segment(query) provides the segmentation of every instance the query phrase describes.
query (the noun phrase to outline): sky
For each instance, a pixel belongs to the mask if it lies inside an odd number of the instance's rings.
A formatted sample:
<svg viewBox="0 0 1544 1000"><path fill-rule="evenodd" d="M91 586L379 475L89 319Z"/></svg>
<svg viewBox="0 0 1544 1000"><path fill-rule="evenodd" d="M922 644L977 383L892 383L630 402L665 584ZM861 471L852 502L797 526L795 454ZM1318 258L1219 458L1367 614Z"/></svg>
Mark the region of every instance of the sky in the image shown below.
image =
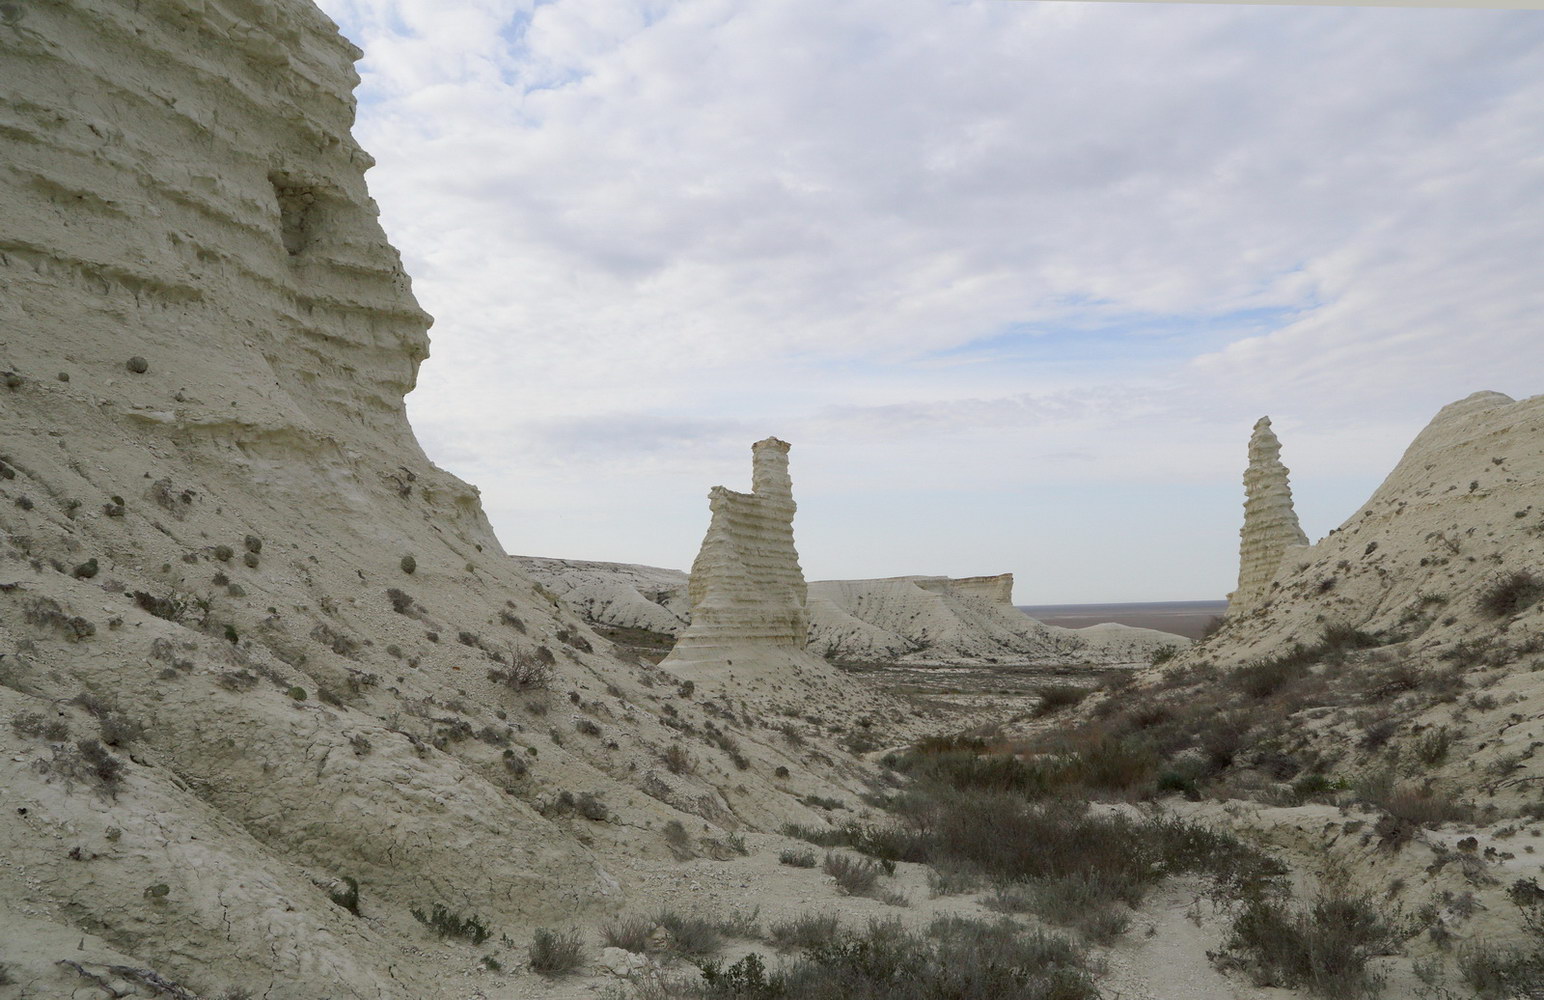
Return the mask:
<svg viewBox="0 0 1544 1000"><path fill-rule="evenodd" d="M437 319L408 415L431 460L479 487L492 525L509 553L689 568L707 525L709 486L749 489L751 443L772 434L791 442L797 542L806 579L1013 573L1022 604L1221 599L1235 585L1246 444L1254 420L1272 416L1306 533L1316 540L1356 511L1439 407L1481 389L1525 397L1544 390L1544 12L1520 11L944 0L318 0L363 53L356 138L378 161L366 178L423 306Z"/></svg>

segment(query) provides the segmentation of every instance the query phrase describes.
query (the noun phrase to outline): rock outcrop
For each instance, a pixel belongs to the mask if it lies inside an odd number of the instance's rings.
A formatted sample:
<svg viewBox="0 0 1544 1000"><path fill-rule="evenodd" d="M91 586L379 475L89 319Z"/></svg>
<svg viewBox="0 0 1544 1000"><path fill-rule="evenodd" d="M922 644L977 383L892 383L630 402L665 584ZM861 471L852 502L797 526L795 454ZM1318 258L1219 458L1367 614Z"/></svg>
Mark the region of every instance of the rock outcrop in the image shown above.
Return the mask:
<svg viewBox="0 0 1544 1000"><path fill-rule="evenodd" d="M742 659L769 650L803 652L807 637L806 587L793 539L794 503L787 466L788 443L770 437L753 445L752 492L743 494L720 486L710 490L711 523L692 567L688 585L691 620L664 665L678 667L706 661L729 661L739 652Z"/></svg>
<svg viewBox="0 0 1544 1000"><path fill-rule="evenodd" d="M1246 496L1240 548L1240 569L1238 587L1229 597L1229 612L1234 613L1246 612L1268 598L1271 581L1288 550L1308 544L1293 507L1287 469L1280 461L1280 443L1273 431L1268 417L1262 417L1254 426L1248 450L1248 464L1244 476Z"/></svg>
<svg viewBox="0 0 1544 1000"><path fill-rule="evenodd" d="M1245 613L1231 613L1219 638L1199 648L1231 654L1312 642L1328 623L1349 626L1422 648L1504 630L1515 631L1539 620L1544 604L1528 605L1516 615L1487 613L1480 600L1514 573L1544 575L1544 395L1517 401L1497 392L1481 392L1444 407L1410 445L1399 462L1363 507L1326 537L1305 548L1290 549L1268 584L1270 600Z"/></svg>
<svg viewBox="0 0 1544 1000"><path fill-rule="evenodd" d="M1307 547L1290 549L1271 580L1268 600L1225 618L1219 631L1138 679L1126 696L1163 712L1191 692L1205 704L1232 707L1246 691L1250 715L1229 734L1243 748L1226 779L1230 788L1261 787L1278 796L1283 773L1315 761L1314 780L1324 785L1387 782L1388 792L1363 793L1384 810L1372 840L1343 837L1340 827L1292 818L1278 824L1272 839L1285 844L1317 827L1362 857L1346 866L1357 893L1381 883L1409 884L1407 901L1472 890L1479 905L1442 917L1438 927L1466 940L1521 944L1518 912L1502 889L1537 874L1537 862L1511 838L1524 829L1536 834L1544 756L1539 755L1544 699L1544 395L1515 401L1501 393L1480 392L1444 407L1411 444L1371 498L1330 534ZM1442 882L1443 860L1457 851L1486 860L1461 888ZM1460 824L1411 819L1397 807L1400 801L1440 803ZM1412 865L1412 848L1424 842L1432 853Z"/></svg>
<svg viewBox="0 0 1544 1000"><path fill-rule="evenodd" d="M638 888L635 864L674 857L659 829L684 820L697 836L815 818L798 796L852 795L862 765L790 760L786 742L748 726L737 712L775 713L751 693L714 724L738 759L702 742L679 774L660 761L703 723L660 703L674 688L658 670L617 659L569 608L537 590L501 550L472 487L430 464L414 438L402 404L427 353L427 325L363 182L370 159L351 139L356 50L308 0L47 0L0 9L0 631L0 969L31 996L85 996L90 973L114 981L113 968L150 970L198 996L433 998L467 995L468 945L439 938L413 914L477 917L494 935L481 948L515 969L535 926L620 908ZM826 706L859 696L851 687L825 692ZM785 763L799 771L792 783L771 777ZM519 990L492 977L476 990Z"/></svg>

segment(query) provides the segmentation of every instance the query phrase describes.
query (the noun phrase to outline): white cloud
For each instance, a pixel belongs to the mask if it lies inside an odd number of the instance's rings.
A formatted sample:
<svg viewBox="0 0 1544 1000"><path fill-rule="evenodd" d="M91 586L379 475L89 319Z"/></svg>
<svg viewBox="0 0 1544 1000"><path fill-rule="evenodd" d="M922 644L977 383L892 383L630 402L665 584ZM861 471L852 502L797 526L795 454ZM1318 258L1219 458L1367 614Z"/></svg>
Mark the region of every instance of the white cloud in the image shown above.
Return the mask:
<svg viewBox="0 0 1544 1000"><path fill-rule="evenodd" d="M748 442L773 431L793 440L802 532L842 554L839 566L805 547L824 575L867 575L905 559L966 553L987 563L960 572L1020 571L1022 600L1209 596L1230 584L1237 479L1249 422L1270 411L1302 485L1363 477L1366 491L1440 404L1482 387L1527 395L1544 356L1537 261L1544 257L1544 25L1528 12L1113 4L780 0L776 3L445 0L321 0L365 52L358 137L380 162L369 183L436 329L410 412L431 456L480 485L495 525L511 550L686 565L702 532L702 492L715 481L743 485ZM1087 496L1040 512L1091 553L1123 553L1054 569L1036 555L1032 531L1007 545L993 516L1083 484L1136 509L1156 490L1209 487L1226 523L1156 522L1080 523ZM941 549L902 522L945 481L953 485L931 521ZM821 500L867 489L872 499L860 529ZM1208 556L1182 576L1172 572L1177 539ZM896 571L952 572L931 563Z"/></svg>

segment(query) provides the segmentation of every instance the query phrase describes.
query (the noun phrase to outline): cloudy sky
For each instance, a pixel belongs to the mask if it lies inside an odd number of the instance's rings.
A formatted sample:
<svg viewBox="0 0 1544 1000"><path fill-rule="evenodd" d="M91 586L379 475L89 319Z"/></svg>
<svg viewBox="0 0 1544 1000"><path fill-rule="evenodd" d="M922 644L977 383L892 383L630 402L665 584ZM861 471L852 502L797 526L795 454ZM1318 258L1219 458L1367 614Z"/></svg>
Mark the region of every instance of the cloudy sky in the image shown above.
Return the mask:
<svg viewBox="0 0 1544 1000"><path fill-rule="evenodd" d="M809 579L1014 572L1019 604L1222 598L1234 583L1245 444L1255 418L1273 416L1307 532L1316 539L1353 513L1439 406L1483 388L1524 396L1544 391L1544 15L1537 12L946 0L319 0L364 52L357 137L379 162L367 177L423 306L438 319L409 415L431 459L480 487L489 516L509 552L689 567L706 525L708 487L749 488L749 443L773 433L791 442L800 557Z"/></svg>

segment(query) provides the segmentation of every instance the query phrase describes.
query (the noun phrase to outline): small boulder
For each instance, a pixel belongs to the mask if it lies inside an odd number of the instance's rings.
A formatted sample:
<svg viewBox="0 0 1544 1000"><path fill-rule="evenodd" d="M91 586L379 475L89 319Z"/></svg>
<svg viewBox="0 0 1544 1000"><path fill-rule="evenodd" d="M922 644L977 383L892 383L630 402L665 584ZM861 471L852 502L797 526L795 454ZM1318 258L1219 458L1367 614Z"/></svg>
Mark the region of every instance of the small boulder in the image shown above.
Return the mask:
<svg viewBox="0 0 1544 1000"><path fill-rule="evenodd" d="M631 977L648 969L651 963L645 954L631 952L617 947L607 947L602 950L598 963L601 971L623 978Z"/></svg>

